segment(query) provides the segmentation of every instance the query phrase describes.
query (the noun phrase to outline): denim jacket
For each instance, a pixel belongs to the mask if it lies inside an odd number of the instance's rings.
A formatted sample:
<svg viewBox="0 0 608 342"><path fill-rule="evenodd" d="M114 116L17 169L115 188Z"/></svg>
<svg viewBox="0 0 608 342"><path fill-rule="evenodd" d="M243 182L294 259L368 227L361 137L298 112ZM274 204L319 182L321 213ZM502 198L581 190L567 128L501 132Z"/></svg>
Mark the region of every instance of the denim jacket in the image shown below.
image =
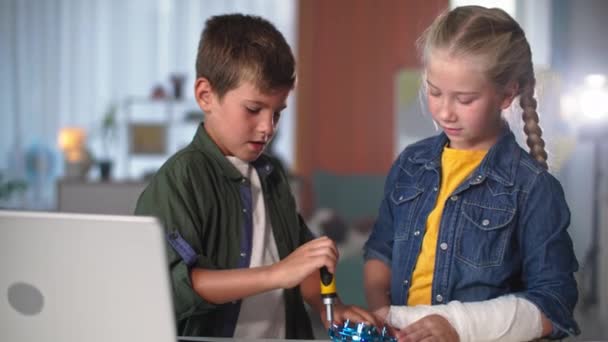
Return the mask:
<svg viewBox="0 0 608 342"><path fill-rule="evenodd" d="M525 298L535 304L553 324L552 339L581 333L573 317L573 310L578 298L577 286L573 274L578 268L571 239L567 231L570 221L570 214L560 183L519 146L510 128L506 127L497 142L488 152L478 167L447 199L440 223L432 288L432 304L444 304L454 300L465 302L489 300L505 294L513 294ZM448 140L443 133L407 147L394 163L386 180L384 196L374 228L364 248L366 260L379 259L391 268L391 287L390 296L392 305L406 305L413 272L421 247L429 214L435 206L441 175L441 153Z"/></svg>

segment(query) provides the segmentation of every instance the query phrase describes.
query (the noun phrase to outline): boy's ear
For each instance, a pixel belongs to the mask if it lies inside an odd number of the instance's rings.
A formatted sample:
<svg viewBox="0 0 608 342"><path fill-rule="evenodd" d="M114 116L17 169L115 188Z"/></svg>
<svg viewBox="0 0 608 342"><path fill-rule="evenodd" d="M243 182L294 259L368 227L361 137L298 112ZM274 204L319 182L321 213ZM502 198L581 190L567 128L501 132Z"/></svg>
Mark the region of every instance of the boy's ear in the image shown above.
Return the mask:
<svg viewBox="0 0 608 342"><path fill-rule="evenodd" d="M199 106L205 113L209 113L213 103L215 99L215 94L213 89L210 83L207 78L202 77L198 77L195 83L195 98Z"/></svg>
<svg viewBox="0 0 608 342"><path fill-rule="evenodd" d="M505 87L503 95L504 96L501 103L501 110L504 110L510 107L514 99L517 95L519 90L519 85L515 82L511 82Z"/></svg>

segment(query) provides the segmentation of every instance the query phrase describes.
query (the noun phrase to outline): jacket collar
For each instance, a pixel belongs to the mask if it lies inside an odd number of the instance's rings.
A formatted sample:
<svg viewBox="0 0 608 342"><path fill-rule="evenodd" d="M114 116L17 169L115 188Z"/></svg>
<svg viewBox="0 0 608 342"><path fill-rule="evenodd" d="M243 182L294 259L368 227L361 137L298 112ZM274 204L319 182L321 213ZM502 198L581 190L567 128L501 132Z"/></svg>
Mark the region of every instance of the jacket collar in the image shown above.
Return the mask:
<svg viewBox="0 0 608 342"><path fill-rule="evenodd" d="M198 128L196 133L191 143L192 147L210 156L219 166L223 173L228 179L236 181L241 181L243 178L242 174L234 167L221 151L217 145L209 135L206 130L203 123L201 123ZM258 159L251 163L256 169L260 178L264 179L275 169L267 156L261 155Z"/></svg>
<svg viewBox="0 0 608 342"><path fill-rule="evenodd" d="M521 151L513 133L506 122L498 140L490 149L475 172L472 176L479 182L487 177L499 182L507 186L513 186ZM411 163L424 164L424 168L431 169L439 167L441 163L441 156L444 147L448 142L447 134L443 133L431 138L426 146L416 151L410 159Z"/></svg>

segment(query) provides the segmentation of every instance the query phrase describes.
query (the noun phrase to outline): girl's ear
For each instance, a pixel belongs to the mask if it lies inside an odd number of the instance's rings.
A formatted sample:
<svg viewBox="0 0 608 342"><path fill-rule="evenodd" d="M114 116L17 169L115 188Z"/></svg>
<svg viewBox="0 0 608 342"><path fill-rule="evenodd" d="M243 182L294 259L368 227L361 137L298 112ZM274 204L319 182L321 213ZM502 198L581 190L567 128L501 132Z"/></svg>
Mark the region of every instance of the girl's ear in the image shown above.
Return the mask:
<svg viewBox="0 0 608 342"><path fill-rule="evenodd" d="M204 77L198 77L195 83L195 98L199 106L206 114L210 113L216 98L215 93L208 79Z"/></svg>
<svg viewBox="0 0 608 342"><path fill-rule="evenodd" d="M504 110L510 107L514 99L518 94L519 89L519 85L515 82L514 81L510 83L504 88L503 96L501 104L501 110Z"/></svg>

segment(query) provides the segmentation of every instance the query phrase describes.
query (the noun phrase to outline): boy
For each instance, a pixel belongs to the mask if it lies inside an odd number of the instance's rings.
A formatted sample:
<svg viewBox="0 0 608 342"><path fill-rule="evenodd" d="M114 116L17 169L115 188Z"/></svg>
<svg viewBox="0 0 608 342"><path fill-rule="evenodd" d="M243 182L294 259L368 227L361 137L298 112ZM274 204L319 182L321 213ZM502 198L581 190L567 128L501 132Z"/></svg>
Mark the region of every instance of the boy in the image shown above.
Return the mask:
<svg viewBox="0 0 608 342"><path fill-rule="evenodd" d="M196 64L195 99L206 115L191 144L171 157L159 170L138 200L136 214L157 216L168 232L168 253L174 296L174 303L179 335L263 338L313 339L311 325L303 304L303 298L325 318L319 292L319 269L325 265L333 274L338 256L335 244L326 237L314 239L296 210L285 174L277 160L261 154L273 135L282 110L295 82L295 62L291 51L283 37L270 22L258 17L235 14L214 17L208 20L200 40ZM338 303L335 308L335 321L348 320L374 322L374 318L362 309Z"/></svg>

